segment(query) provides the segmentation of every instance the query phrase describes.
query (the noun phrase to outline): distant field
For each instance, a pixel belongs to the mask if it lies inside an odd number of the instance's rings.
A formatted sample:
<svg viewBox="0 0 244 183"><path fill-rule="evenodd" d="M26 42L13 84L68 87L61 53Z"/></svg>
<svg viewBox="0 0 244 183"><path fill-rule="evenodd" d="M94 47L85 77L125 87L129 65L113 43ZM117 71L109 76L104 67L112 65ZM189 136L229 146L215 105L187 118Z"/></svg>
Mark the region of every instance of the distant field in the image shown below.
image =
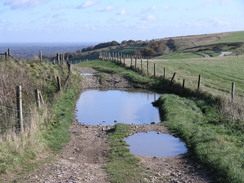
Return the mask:
<svg viewBox="0 0 244 183"><path fill-rule="evenodd" d="M181 52L177 53L173 52L166 55L164 55L154 58L157 59L179 59L194 58L202 58L203 56L188 52L187 53Z"/></svg>
<svg viewBox="0 0 244 183"><path fill-rule="evenodd" d="M170 79L175 71L176 73L175 81L181 84L184 78L186 81L185 86L189 88L196 89L197 87L197 81L199 73L202 77L201 90L209 92L215 95L225 95L230 93L231 87L231 83L234 82L236 83L236 94L240 96L243 100L244 94L244 56L238 56L240 57L232 56L226 57L201 58L181 59L151 59L149 62L149 72L153 75L153 63L156 63L156 75L163 75L164 68L166 68L166 78ZM144 72L146 69L146 59L143 62L143 66ZM137 64L137 67L140 68L140 60ZM127 60L127 64L129 65L131 61Z"/></svg>
<svg viewBox="0 0 244 183"><path fill-rule="evenodd" d="M244 42L244 31L240 31L236 32L231 32L227 34L230 34L226 37L224 37L213 43L228 43L232 42L230 43L235 42Z"/></svg>

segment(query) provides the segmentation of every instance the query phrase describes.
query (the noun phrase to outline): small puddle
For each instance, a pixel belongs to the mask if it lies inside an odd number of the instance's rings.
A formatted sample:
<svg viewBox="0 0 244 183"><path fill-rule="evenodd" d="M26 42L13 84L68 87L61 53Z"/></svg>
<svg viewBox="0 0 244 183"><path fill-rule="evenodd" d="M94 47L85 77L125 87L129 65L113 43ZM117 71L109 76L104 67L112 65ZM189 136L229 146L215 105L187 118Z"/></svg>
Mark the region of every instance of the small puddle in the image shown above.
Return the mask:
<svg viewBox="0 0 244 183"><path fill-rule="evenodd" d="M95 74L89 73L82 73L79 75L86 76L90 76Z"/></svg>
<svg viewBox="0 0 244 183"><path fill-rule="evenodd" d="M114 125L115 123L138 124L149 124L153 122L157 123L160 122L160 118L158 108L154 107L151 103L155 100L157 100L160 95L152 92L139 90L104 90L106 91L98 90L88 90L81 93L80 97L76 105L76 114L78 122L83 124L92 125Z"/></svg>
<svg viewBox="0 0 244 183"><path fill-rule="evenodd" d="M187 149L185 143L183 142L178 138L174 137L174 136L162 133L158 134L157 133L157 132L152 131L154 132L142 133L138 133L128 137L124 139L129 146L130 144L129 148L131 153L137 155L145 155L155 157L153 156L160 157L168 157L175 156L181 154L187 153Z"/></svg>

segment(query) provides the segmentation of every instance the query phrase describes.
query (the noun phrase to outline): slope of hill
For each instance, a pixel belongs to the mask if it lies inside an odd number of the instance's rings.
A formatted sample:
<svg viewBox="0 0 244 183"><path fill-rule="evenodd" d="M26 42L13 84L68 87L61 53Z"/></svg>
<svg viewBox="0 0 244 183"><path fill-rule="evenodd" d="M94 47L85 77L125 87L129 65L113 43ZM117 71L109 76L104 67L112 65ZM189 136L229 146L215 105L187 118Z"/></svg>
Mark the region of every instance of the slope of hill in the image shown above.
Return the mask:
<svg viewBox="0 0 244 183"><path fill-rule="evenodd" d="M69 58L72 60L79 60L94 59L98 58L99 53L103 52L116 53L121 53L129 55L134 55L146 57L147 56L151 57L168 58L166 59L175 58L194 58L201 57L205 55L209 55L211 57L219 56L222 51L226 51L231 52L232 55L239 55L243 54L244 48L244 31L237 32L230 32L210 34L194 35L183 36L162 38L163 39L156 39L148 41L135 41L131 40L127 41L123 41L120 43L116 43L116 45L109 45L115 41L105 43L101 43L97 45L93 47L89 47L89 49L77 50L76 53L69 53ZM103 45L102 49L98 45ZM103 46L107 44L109 46Z"/></svg>

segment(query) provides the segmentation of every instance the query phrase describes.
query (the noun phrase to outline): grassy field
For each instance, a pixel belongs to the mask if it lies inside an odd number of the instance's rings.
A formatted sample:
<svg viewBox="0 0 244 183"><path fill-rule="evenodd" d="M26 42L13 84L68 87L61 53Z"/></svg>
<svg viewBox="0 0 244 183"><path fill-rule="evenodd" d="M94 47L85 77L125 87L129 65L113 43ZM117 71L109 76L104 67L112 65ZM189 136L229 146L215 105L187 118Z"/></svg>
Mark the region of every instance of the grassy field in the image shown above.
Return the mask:
<svg viewBox="0 0 244 183"><path fill-rule="evenodd" d="M169 53L169 54L156 57L155 59L181 59L196 58L202 58L203 56L196 54L188 52L173 52Z"/></svg>
<svg viewBox="0 0 244 183"><path fill-rule="evenodd" d="M166 78L170 80L174 72L176 73L175 82L182 84L183 79L185 79L185 87L190 88L194 90L197 88L197 81L199 73L202 77L201 82L201 90L206 91L215 95L229 95L231 88L231 83L235 81L236 87L236 95L244 97L244 56L229 56L227 57L203 58L176 59L153 59L149 60L149 73L153 75L153 64L156 63L156 76L163 76L165 67L166 71ZM146 71L146 60L143 60L143 70ZM137 64L137 68L141 69L141 61L139 60ZM132 63L129 59L125 62L128 66ZM135 61L133 59L133 66Z"/></svg>
<svg viewBox="0 0 244 183"><path fill-rule="evenodd" d="M236 32L232 32L228 33L228 36L220 39L217 41L213 43L220 43L235 42L244 42L244 31L240 31Z"/></svg>

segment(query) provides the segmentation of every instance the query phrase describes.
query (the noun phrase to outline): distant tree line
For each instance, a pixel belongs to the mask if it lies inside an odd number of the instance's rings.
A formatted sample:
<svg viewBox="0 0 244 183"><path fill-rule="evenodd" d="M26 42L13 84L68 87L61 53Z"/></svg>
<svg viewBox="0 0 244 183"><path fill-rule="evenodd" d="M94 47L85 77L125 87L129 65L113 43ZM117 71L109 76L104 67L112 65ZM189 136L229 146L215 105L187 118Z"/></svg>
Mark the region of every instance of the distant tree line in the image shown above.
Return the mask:
<svg viewBox="0 0 244 183"><path fill-rule="evenodd" d="M149 47L146 47L140 50L135 53L136 55L149 56L156 56L164 54L166 54L170 51L175 51L176 49L175 43L173 39L170 39L166 41L151 41L149 45L147 46Z"/></svg>

